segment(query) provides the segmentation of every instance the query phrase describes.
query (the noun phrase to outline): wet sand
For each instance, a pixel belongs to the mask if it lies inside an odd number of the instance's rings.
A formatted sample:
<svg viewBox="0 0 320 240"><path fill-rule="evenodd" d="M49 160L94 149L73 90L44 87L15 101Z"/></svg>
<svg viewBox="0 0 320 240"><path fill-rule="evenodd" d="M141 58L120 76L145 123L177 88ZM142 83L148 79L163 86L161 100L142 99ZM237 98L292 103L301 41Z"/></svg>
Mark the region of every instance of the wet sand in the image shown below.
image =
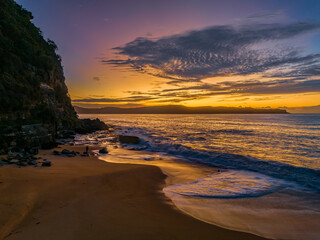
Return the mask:
<svg viewBox="0 0 320 240"><path fill-rule="evenodd" d="M13 165L0 167L0 239L39 240L56 240L73 239L77 240L88 239L92 240L109 239L181 239L252 240L265 239L251 234L233 231L211 225L193 218L176 209L169 199L161 191L165 184L166 177L158 167L129 164L117 164L104 162L93 156L87 157L68 157L52 155L52 150L41 151L40 156L52 162L52 167L35 167L31 166L19 168ZM67 149L83 152L84 146L67 147Z"/></svg>

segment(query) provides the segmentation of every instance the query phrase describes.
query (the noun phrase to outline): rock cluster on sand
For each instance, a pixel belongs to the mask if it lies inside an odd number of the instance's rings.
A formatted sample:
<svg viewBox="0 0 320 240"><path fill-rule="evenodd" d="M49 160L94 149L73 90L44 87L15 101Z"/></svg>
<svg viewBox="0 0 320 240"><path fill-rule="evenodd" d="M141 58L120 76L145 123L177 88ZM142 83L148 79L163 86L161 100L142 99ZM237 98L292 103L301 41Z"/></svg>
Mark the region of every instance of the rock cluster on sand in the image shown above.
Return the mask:
<svg viewBox="0 0 320 240"><path fill-rule="evenodd" d="M42 166L49 167L51 166L51 162L49 161L44 161L43 163L42 161Z"/></svg>
<svg viewBox="0 0 320 240"><path fill-rule="evenodd" d="M24 150L16 148L10 148L8 152L8 154L6 158L2 158L0 161L0 167L1 165L14 164L19 166L23 166L32 165L37 166L38 163L40 158L34 156L39 153L37 148L25 149Z"/></svg>
<svg viewBox="0 0 320 240"><path fill-rule="evenodd" d="M89 155L89 153L87 152L83 152L81 155L79 152L71 151L67 149L64 149L60 152L56 150L53 151L53 155L61 155L69 157L74 157L78 155L86 157L90 156Z"/></svg>

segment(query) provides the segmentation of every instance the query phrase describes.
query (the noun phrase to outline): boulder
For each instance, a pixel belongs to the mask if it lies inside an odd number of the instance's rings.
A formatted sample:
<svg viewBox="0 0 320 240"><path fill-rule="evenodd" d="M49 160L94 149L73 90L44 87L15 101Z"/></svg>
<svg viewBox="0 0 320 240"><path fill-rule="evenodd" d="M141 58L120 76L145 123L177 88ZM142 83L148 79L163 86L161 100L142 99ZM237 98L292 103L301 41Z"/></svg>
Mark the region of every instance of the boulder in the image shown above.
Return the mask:
<svg viewBox="0 0 320 240"><path fill-rule="evenodd" d="M91 119L80 119L78 125L75 130L77 134L78 133L81 134L85 134L93 132L99 130L108 130L109 128L109 126L105 124L105 123L101 121L98 118L93 120Z"/></svg>
<svg viewBox="0 0 320 240"><path fill-rule="evenodd" d="M39 153L39 149L37 148L31 148L29 152L31 153L29 154L35 155Z"/></svg>
<svg viewBox="0 0 320 240"><path fill-rule="evenodd" d="M0 149L0 155L5 155L7 153L5 149Z"/></svg>
<svg viewBox="0 0 320 240"><path fill-rule="evenodd" d="M8 162L11 164L19 164L20 161L16 159L13 159Z"/></svg>
<svg viewBox="0 0 320 240"><path fill-rule="evenodd" d="M71 154L72 152L66 149L63 149L61 152L61 154Z"/></svg>
<svg viewBox="0 0 320 240"><path fill-rule="evenodd" d="M32 161L28 161L28 165L36 165L37 163L37 161L33 160Z"/></svg>
<svg viewBox="0 0 320 240"><path fill-rule="evenodd" d="M70 130L62 130L59 135L60 138L65 139L70 138L74 139L76 133L74 132L76 131Z"/></svg>
<svg viewBox="0 0 320 240"><path fill-rule="evenodd" d="M27 166L26 162L23 162L21 161L17 164L20 166Z"/></svg>
<svg viewBox="0 0 320 240"><path fill-rule="evenodd" d="M53 155L61 155L61 153L59 151L55 150L53 151Z"/></svg>
<svg viewBox="0 0 320 240"><path fill-rule="evenodd" d="M42 161L42 166L49 167L51 166L51 162L49 161L44 161L43 163Z"/></svg>
<svg viewBox="0 0 320 240"><path fill-rule="evenodd" d="M42 149L50 149L54 148L58 146L58 143L54 141L48 141L41 144L41 146Z"/></svg>
<svg viewBox="0 0 320 240"><path fill-rule="evenodd" d="M22 159L27 160L31 159L32 155L27 152L24 152L23 155Z"/></svg>
<svg viewBox="0 0 320 240"><path fill-rule="evenodd" d="M0 161L3 162L8 162L8 159L6 158L0 158Z"/></svg>
<svg viewBox="0 0 320 240"><path fill-rule="evenodd" d="M107 154L108 152L109 151L105 148L103 148L99 150L99 153L103 154Z"/></svg>
<svg viewBox="0 0 320 240"><path fill-rule="evenodd" d="M17 153L15 156L15 158L20 160L21 159L23 158L23 154L21 153Z"/></svg>
<svg viewBox="0 0 320 240"><path fill-rule="evenodd" d="M140 142L140 141L139 137L135 136L121 135L119 135L119 140L121 143L130 144L139 144Z"/></svg>
<svg viewBox="0 0 320 240"><path fill-rule="evenodd" d="M6 165L7 163L8 162L0 161L0 167Z"/></svg>

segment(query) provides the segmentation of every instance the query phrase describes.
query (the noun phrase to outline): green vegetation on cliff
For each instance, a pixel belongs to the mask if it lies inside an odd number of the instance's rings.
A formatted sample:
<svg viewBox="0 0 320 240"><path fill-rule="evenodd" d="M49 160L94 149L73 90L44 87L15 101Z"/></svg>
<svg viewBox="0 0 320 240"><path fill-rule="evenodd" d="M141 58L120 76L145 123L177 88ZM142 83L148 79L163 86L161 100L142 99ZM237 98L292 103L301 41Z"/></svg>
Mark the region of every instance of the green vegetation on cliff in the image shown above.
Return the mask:
<svg viewBox="0 0 320 240"><path fill-rule="evenodd" d="M30 124L39 123L53 125L56 127L63 126L72 126L77 122L77 117L70 100L65 82L60 56L56 54L57 47L53 41L44 39L40 30L30 21L33 17L31 13L21 7L12 0L0 0L0 120L5 126L8 123L15 125Z"/></svg>

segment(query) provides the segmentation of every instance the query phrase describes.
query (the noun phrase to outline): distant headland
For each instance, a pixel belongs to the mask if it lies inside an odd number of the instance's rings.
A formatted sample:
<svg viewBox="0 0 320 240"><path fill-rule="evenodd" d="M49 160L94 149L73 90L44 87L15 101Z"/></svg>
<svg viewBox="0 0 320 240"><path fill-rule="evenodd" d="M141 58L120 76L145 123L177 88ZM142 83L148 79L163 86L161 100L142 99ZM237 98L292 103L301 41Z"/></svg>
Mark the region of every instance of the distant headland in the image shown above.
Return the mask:
<svg viewBox="0 0 320 240"><path fill-rule="evenodd" d="M212 107L208 106L200 107L188 107L181 105L166 105L164 106L151 106L132 108L107 107L99 108L85 108L74 106L75 109L78 114L288 114L287 110L279 109L266 108L234 107Z"/></svg>

